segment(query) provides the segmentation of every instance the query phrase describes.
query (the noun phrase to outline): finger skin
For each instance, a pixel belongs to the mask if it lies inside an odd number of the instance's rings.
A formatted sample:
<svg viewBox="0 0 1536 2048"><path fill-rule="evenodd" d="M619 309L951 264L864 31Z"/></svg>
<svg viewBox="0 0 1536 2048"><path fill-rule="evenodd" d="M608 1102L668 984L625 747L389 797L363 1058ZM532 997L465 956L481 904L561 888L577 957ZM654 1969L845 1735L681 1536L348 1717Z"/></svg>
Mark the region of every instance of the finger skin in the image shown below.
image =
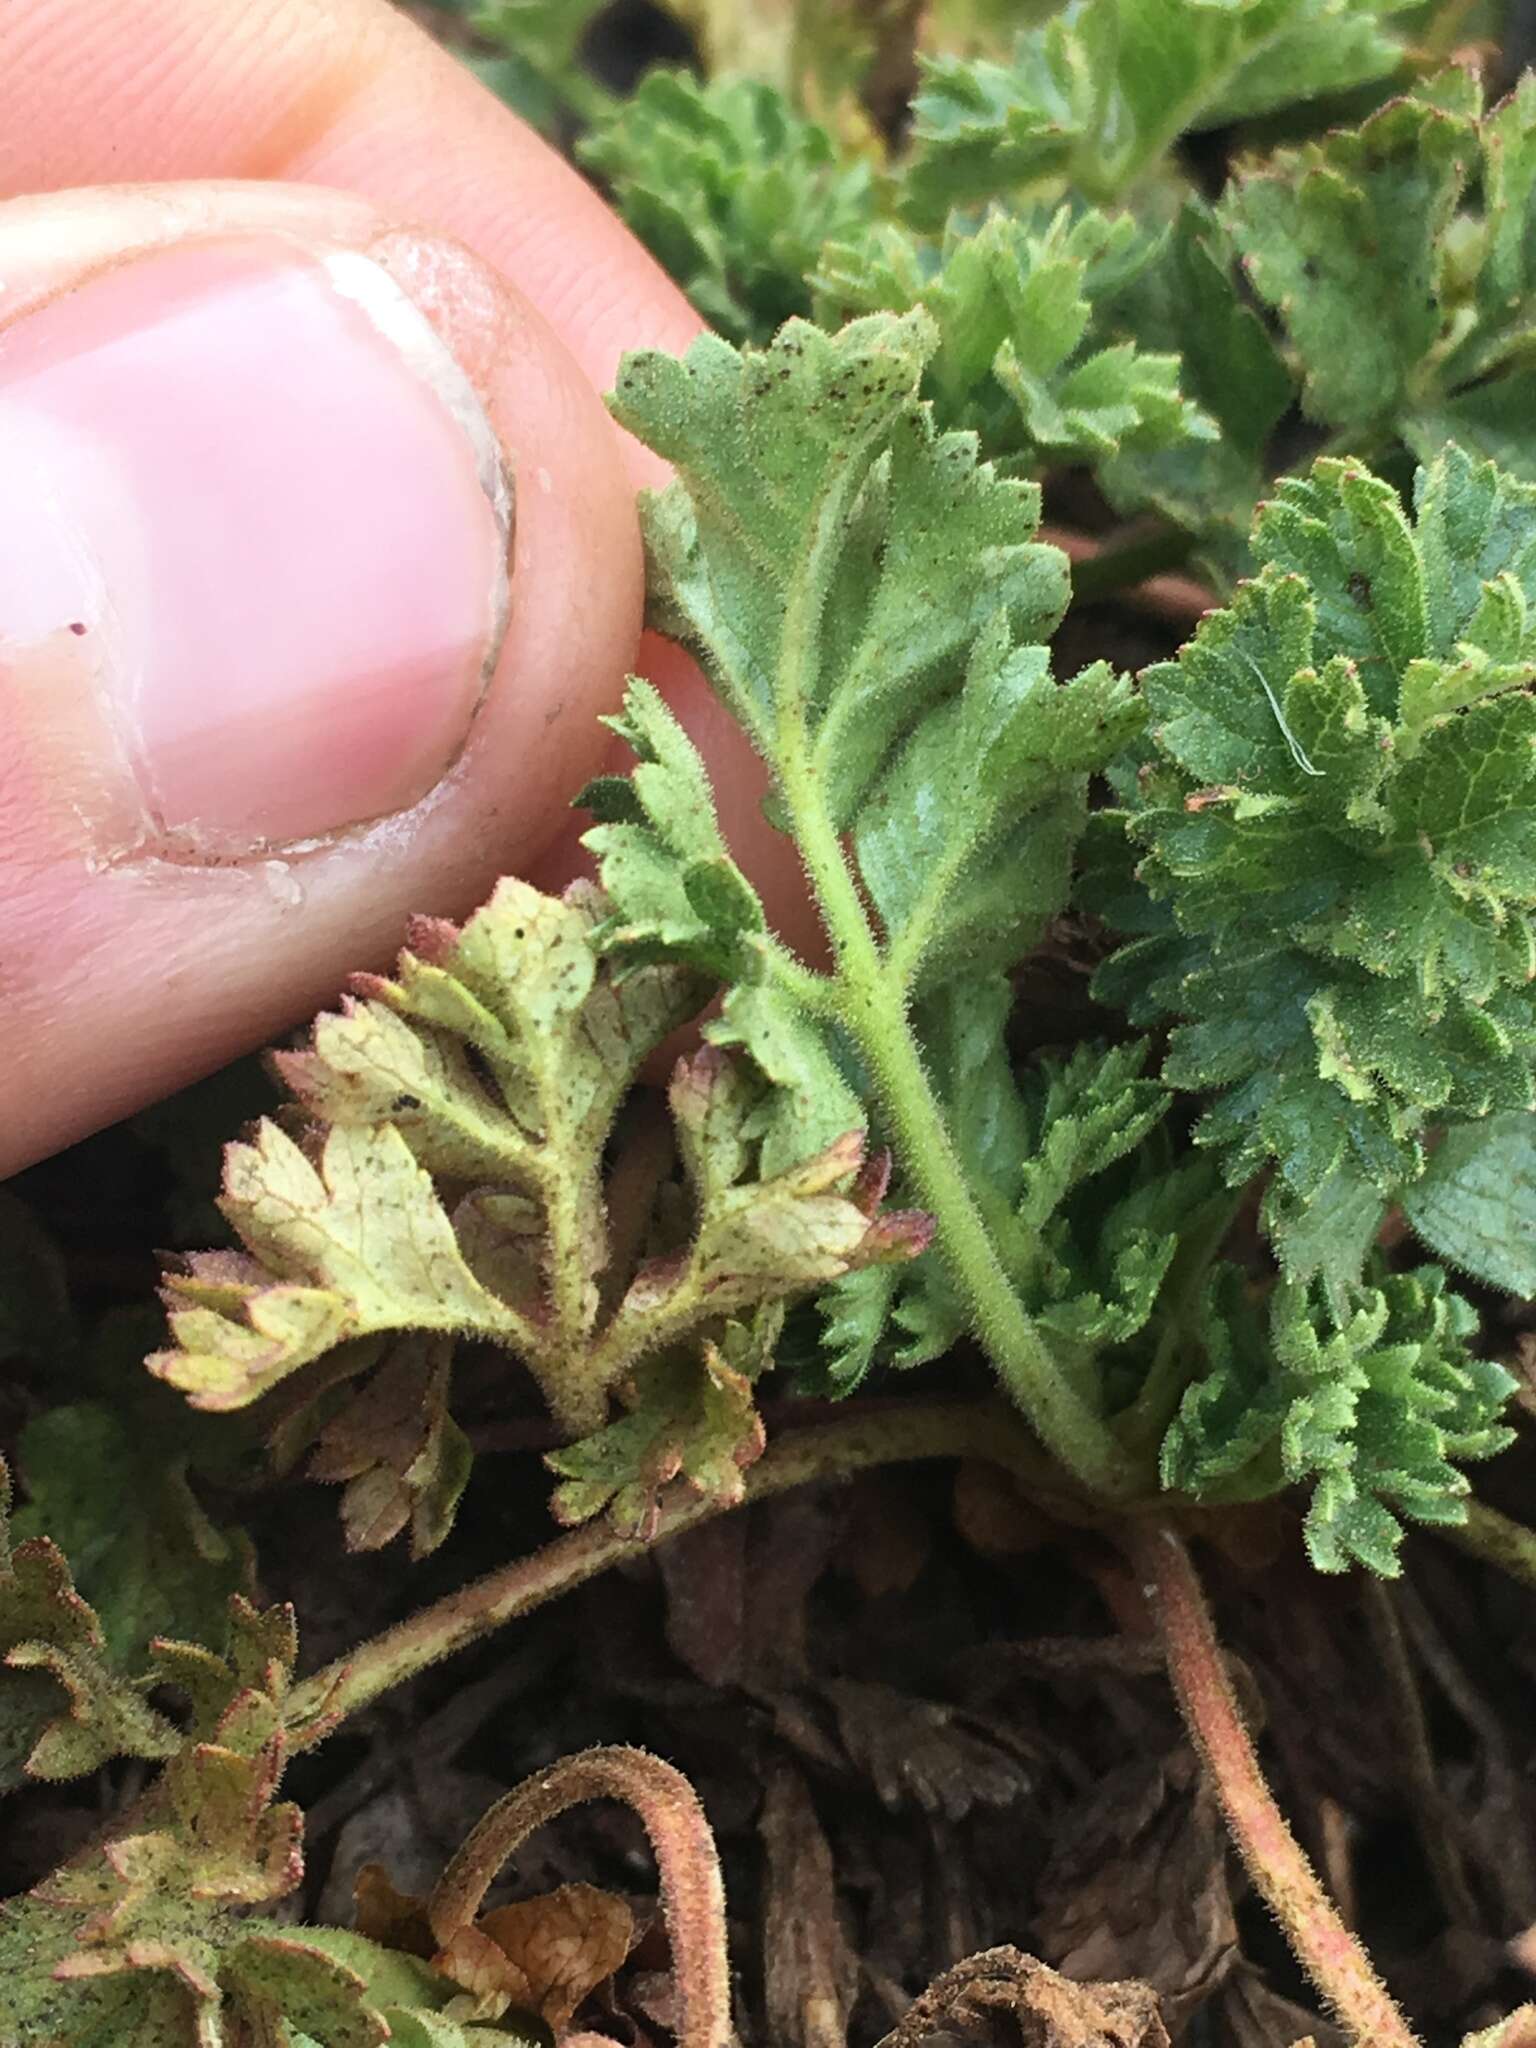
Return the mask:
<svg viewBox="0 0 1536 2048"><path fill-rule="evenodd" d="M0 956L0 1172L86 1131L300 1021L351 968L388 955L407 911L459 912L558 833L561 847L536 867L542 885L555 887L580 857L566 803L592 763L593 712L616 708L626 668L653 675L706 756L731 841L785 932L814 952L821 941L794 858L759 815L764 769L678 650L634 631L640 584L630 489L665 482L665 468L594 409L625 348L684 349L701 327L697 315L582 178L384 0L20 0L0 16L0 199L115 181L300 179L334 189L327 202L272 186L202 196L195 185L70 198L69 234L46 208L0 207L0 255L16 237L17 262L0 262L0 332L70 269L112 259L119 242L196 232L206 206L272 219L311 207L362 236L412 222L471 250L513 287L500 302L521 308L506 363L485 347L476 374L522 463L552 480L550 493L521 493L513 627L479 754L419 812L309 863L297 903L287 882L252 869L156 876L86 875L50 853L0 751L0 880L21 906ZM114 1016L110 1044L82 1058L82 1013ZM476 318L463 318L454 340L474 352ZM601 766L623 770L627 754L611 740ZM570 352L558 361L542 325L541 316Z"/></svg>
<svg viewBox="0 0 1536 2048"><path fill-rule="evenodd" d="M649 346L681 351L702 327L697 314L578 173L501 105L462 65L382 0L18 0L0 13L0 77L7 120L0 124L0 197L120 181L228 178L297 180L352 190L398 220L428 222L469 245L537 305L599 390L608 388L623 350ZM658 468L631 445L641 480L654 480Z"/></svg>
<svg viewBox="0 0 1536 2048"><path fill-rule="evenodd" d="M330 995L345 969L388 958L412 910L465 911L489 889L496 873L529 861L560 825L564 800L593 767L603 742L596 713L616 700L638 636L644 579L632 498L615 437L590 385L536 312L466 251L444 238L406 237L359 199L317 191L237 185L59 196L0 208L0 276L20 313L75 280L68 249L84 256L83 270L188 235L280 229L371 253L406 283L478 387L519 483L510 619L495 675L464 752L442 782L414 808L295 855L217 867L140 856L105 864L61 826L70 808L32 787L10 757L0 775L0 900L7 906L0 961L4 1056L0 1085L0 1170L10 1170L283 1030ZM0 726L8 690L25 689L27 677L0 669Z"/></svg>

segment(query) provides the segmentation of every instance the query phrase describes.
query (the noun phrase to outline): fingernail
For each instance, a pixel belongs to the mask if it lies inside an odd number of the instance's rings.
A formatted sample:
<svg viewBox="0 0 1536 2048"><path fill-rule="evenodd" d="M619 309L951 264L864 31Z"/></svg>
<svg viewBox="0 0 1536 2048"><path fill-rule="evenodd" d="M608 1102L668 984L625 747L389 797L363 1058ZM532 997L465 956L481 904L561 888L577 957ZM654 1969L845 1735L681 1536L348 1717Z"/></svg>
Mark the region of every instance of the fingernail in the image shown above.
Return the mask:
<svg viewBox="0 0 1536 2048"><path fill-rule="evenodd" d="M304 842L410 807L436 784L463 748L505 625L511 491L494 433L471 384L427 320L381 267L354 251L311 252L276 238L243 237L157 251L92 277L0 333L0 687L22 741L51 748L50 774L76 780L71 800L105 858L147 849L186 859L223 859Z"/></svg>

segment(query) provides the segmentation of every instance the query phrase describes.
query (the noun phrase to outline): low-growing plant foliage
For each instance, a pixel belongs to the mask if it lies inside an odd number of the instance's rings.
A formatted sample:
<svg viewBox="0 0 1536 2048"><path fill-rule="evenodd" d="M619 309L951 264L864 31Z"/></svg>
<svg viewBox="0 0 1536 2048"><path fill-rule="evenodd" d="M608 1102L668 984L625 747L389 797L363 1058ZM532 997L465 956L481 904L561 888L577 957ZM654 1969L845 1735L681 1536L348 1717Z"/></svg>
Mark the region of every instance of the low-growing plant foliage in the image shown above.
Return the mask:
<svg viewBox="0 0 1536 2048"><path fill-rule="evenodd" d="M420 919L392 977L367 976L275 1064L290 1106L228 1147L219 1203L233 1246L175 1259L150 1370L198 1411L160 1459L99 1399L45 1413L20 1446L28 1503L0 1526L0 1785L85 1774L120 1756L160 1767L126 1824L0 1917L0 2039L25 2043L457 2044L539 2036L468 1912L419 1950L261 1917L298 1883L302 1817L276 1796L288 1748L316 1740L352 1702L322 1674L295 1708L293 1617L253 1607L247 1547L207 1519L188 1477L231 1448L338 1485L348 1547L447 1544L474 1455L454 1411L456 1354L488 1345L536 1383L555 1427L553 1517L617 1554L745 1498L768 1440L758 1394L892 1397L890 1447L825 1422L831 1469L913 1454L957 1352L979 1347L1023 1425L995 1454L1128 1550L1158 1595L1177 1688L1256 1880L1347 2029L1362 2043L1411 2038L1272 1810L1174 1531L1249 1502L1294 1495L1313 1566L1395 1576L1413 1523L1481 1539L1473 1474L1515 1434L1492 1300L1536 1287L1536 84L1498 98L1399 0L1093 0L1047 15L966 0L914 10L694 0L673 10L696 37L701 71L656 71L616 99L584 67L596 7L506 0L476 17L486 78L564 137L713 327L682 357L630 355L610 400L616 420L670 465L672 482L642 500L651 625L688 649L767 767L767 814L802 867L826 948L798 954L734 858L701 756L655 687L637 676L613 724L634 764L578 793L597 876L552 897L511 879L462 927ZM1089 597L1174 566L1204 577L1209 608L1138 674L1052 652L1075 584L1042 507L1089 505L1117 531L1083 571ZM682 1794L626 1763L580 1779L649 1806L673 1929L685 2048L721 2048L731 2022L698 1834ZM21 1351L88 1344L40 1278L0 1292L0 1334ZM1020 1050L1043 955L1072 960L1082 991L1077 1036ZM507 1617L486 1597L401 1663L380 1652L371 1690ZM702 1017L661 1098L643 1077L658 1046ZM903 41L917 80L908 110L878 96ZM1188 138L1225 136L1219 190ZM1501 1556L1531 1574L1532 1540L1504 1529ZM1077 604L1069 645L1092 650L1092 604Z"/></svg>

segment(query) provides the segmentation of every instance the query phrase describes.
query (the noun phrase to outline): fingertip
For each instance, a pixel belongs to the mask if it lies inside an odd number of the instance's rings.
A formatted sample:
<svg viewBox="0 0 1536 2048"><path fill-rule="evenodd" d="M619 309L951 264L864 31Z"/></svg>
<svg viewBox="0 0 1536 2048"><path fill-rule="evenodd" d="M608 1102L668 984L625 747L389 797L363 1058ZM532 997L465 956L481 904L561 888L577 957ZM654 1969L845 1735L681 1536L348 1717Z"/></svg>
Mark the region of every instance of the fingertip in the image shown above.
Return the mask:
<svg viewBox="0 0 1536 2048"><path fill-rule="evenodd" d="M8 904L6 1073L0 1079L0 1168L14 1167L286 1028L352 969L389 955L408 911L461 912L548 839L602 743L595 713L616 700L638 633L644 582L631 490L614 435L588 382L533 308L459 244L358 213L355 201L216 188L200 195L103 194L90 214L90 267L73 276L55 235L49 277L0 337L0 413L51 494L41 521L17 463L1 481L0 700L17 743L0 784L0 884ZM516 524L496 491L511 480Z"/></svg>

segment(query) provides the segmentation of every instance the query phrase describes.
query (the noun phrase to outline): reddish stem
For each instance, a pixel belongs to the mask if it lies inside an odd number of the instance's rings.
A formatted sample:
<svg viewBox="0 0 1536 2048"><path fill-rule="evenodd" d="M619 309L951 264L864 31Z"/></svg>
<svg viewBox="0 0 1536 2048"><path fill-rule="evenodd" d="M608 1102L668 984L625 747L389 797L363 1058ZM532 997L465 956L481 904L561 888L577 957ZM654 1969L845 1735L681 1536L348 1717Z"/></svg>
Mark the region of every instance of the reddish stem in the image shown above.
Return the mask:
<svg viewBox="0 0 1536 2048"><path fill-rule="evenodd" d="M1126 1540L1159 1623L1170 1677L1186 1723L1213 1781L1232 1835L1255 1886L1280 1923L1295 1955L1359 2048L1415 2048L1414 2033L1329 1898L1275 1802L1238 1708L1201 1586L1182 1538L1166 1523L1150 1522L1131 1526Z"/></svg>
<svg viewBox="0 0 1536 2048"><path fill-rule="evenodd" d="M434 1935L445 1950L475 1920L492 1881L528 1835L575 1805L597 1799L616 1799L634 1808L645 1827L657 1864L680 2014L678 2048L730 2048L733 2041L725 1902L718 1855L706 1817L689 1781L673 1767L637 1747L595 1748L566 1759L513 1790L485 1815L446 1868L427 1908Z"/></svg>
<svg viewBox="0 0 1536 2048"><path fill-rule="evenodd" d="M736 1502L715 1496L688 1496L685 1491L668 1500L654 1538L618 1536L605 1522L595 1522L557 1538L532 1555L514 1560L420 1611L309 1677L290 1694L284 1711L291 1753L312 1747L353 1712L418 1672L619 1563L642 1555L667 1537L732 1510ZM785 1433L744 1477L748 1501L820 1481L845 1481L865 1469L909 1459L980 1457L1025 1475L1037 1497L1052 1498L1051 1474L1016 1415L992 1403L902 1401L850 1410L833 1421Z"/></svg>

